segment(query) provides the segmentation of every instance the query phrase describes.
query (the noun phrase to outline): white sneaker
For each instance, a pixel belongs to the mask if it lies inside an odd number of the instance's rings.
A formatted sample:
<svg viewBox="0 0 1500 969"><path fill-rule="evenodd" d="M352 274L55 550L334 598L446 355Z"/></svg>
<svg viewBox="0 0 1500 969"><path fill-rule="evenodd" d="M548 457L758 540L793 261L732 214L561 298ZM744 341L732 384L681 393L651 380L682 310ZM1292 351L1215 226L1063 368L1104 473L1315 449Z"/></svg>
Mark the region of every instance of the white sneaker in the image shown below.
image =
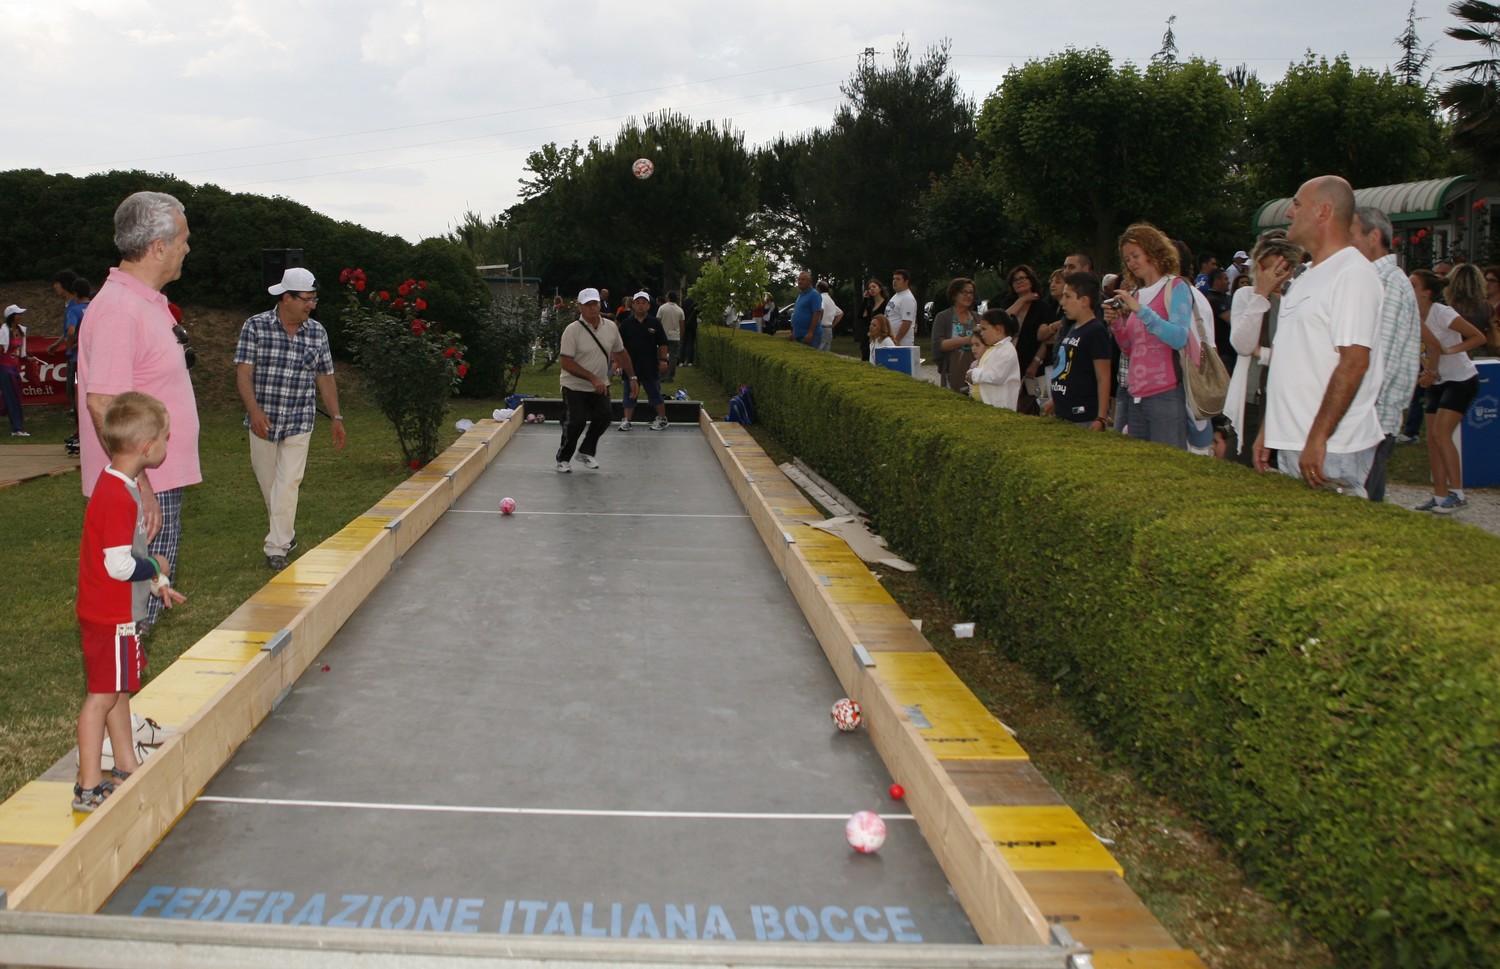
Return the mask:
<svg viewBox="0 0 1500 969"><path fill-rule="evenodd" d="M556 471L559 473L569 473L572 471L570 462L558 461L556 464Z"/></svg>
<svg viewBox="0 0 1500 969"><path fill-rule="evenodd" d="M659 431L668 429L670 423L664 418L659 417L652 421L649 427L650 430Z"/></svg>
<svg viewBox="0 0 1500 969"><path fill-rule="evenodd" d="M579 453L578 458L585 468L593 470L597 470L601 467L593 455Z"/></svg>
<svg viewBox="0 0 1500 969"><path fill-rule="evenodd" d="M617 429L622 432L627 432L632 430L632 423L628 420L623 420Z"/></svg>

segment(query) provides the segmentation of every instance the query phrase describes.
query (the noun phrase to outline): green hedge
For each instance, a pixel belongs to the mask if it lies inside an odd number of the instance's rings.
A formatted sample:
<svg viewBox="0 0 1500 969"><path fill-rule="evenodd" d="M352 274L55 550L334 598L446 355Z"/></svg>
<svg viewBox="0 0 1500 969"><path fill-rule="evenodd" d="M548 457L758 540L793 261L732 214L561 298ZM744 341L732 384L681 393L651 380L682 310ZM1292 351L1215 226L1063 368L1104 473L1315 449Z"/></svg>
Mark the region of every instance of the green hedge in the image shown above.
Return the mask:
<svg viewBox="0 0 1500 969"><path fill-rule="evenodd" d="M1257 881L1353 965L1500 965L1500 695L1493 607L1500 592L1500 540L1460 524L1318 492L1288 478L991 408L904 376L755 334L705 327L698 343L701 363L727 385L750 384L764 428L871 512L883 536L961 609L1001 635L1007 653L1068 690L1101 736L1222 835Z"/></svg>

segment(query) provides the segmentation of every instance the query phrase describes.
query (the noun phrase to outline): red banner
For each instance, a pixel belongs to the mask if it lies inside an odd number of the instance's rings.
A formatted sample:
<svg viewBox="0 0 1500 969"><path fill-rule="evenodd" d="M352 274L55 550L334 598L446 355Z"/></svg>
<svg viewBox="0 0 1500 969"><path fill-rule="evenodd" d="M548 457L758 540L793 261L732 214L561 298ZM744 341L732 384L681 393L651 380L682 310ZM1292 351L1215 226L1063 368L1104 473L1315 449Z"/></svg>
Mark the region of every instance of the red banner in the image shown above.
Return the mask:
<svg viewBox="0 0 1500 969"><path fill-rule="evenodd" d="M66 388L70 365L65 353L54 353L32 349L22 363L22 379L21 394L23 407L41 405L68 405ZM4 415L7 410L0 399L0 415Z"/></svg>

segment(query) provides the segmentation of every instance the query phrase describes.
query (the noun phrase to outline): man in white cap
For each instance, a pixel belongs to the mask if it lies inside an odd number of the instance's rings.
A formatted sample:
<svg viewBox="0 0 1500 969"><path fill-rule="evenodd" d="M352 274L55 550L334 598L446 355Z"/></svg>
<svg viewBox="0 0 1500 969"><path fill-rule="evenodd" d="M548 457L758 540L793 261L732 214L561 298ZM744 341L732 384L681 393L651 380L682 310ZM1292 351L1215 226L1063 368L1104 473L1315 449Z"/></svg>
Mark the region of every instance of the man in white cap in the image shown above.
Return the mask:
<svg viewBox="0 0 1500 969"><path fill-rule="evenodd" d="M1226 271L1230 292L1233 292L1234 281L1240 276L1248 272L1248 266L1249 254L1242 249L1234 253L1231 266Z"/></svg>
<svg viewBox="0 0 1500 969"><path fill-rule="evenodd" d="M578 294L580 317L566 327L561 337L560 358L562 368L560 379L565 411L561 444L556 455L556 471L568 474L576 448L580 460L586 468L599 469L596 459L598 441L611 422L609 382L613 366L622 369L632 393L638 389L637 378L615 322L601 314L599 290L587 287Z"/></svg>
<svg viewBox="0 0 1500 969"><path fill-rule="evenodd" d="M251 459L269 517L269 531L262 544L267 566L275 572L287 568L287 555L296 548L295 518L308 450L317 415L316 396L320 395L331 420L333 449L342 450L346 442L327 330L310 316L319 301L315 276L305 268L286 269L280 282L267 288L278 300L274 308L246 319L234 355L237 389L246 409Z"/></svg>
<svg viewBox="0 0 1500 969"><path fill-rule="evenodd" d="M162 466L143 472L137 480L149 544L147 553L167 561L170 575L177 576L184 488L202 481L198 451L199 421L186 350L187 333L173 317L162 289L180 276L189 247L189 229L182 204L168 194L146 191L134 193L120 204L114 215L114 242L122 257L119 266L113 268L88 307L87 326L80 329L78 348L78 399L88 419L80 418L82 490L89 497L109 460L98 437L104 414L116 395L132 390L150 394L167 406L172 437ZM162 600L154 596L148 598L148 616L139 633L143 639L158 616Z"/></svg>
<svg viewBox="0 0 1500 969"><path fill-rule="evenodd" d="M11 437L30 437L24 428L21 394L21 361L26 357L26 328L18 318L28 311L16 304L11 304L5 308L4 321L0 326L0 397L4 403L11 426Z"/></svg>
<svg viewBox="0 0 1500 969"><path fill-rule="evenodd" d="M668 369L670 347L664 328L657 317L651 313L651 299L648 293L639 290L631 300L631 313L623 318L619 325L621 338L637 379L637 384L627 384L622 393L622 408L623 420L619 427L620 432L632 430L632 420L640 390L644 390L658 417L649 426L651 430L664 430L668 428L665 403L661 393L660 378Z"/></svg>

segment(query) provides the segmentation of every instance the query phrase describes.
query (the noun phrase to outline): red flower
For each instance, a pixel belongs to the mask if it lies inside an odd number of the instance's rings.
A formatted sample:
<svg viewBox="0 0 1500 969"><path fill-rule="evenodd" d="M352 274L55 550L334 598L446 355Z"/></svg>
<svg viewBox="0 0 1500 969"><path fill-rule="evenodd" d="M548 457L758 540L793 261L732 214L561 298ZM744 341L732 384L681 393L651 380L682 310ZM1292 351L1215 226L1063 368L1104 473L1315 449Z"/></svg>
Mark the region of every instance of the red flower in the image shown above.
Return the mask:
<svg viewBox="0 0 1500 969"><path fill-rule="evenodd" d="M1393 239L1393 245L1397 246L1401 246L1403 244L1403 240L1400 236Z"/></svg>
<svg viewBox="0 0 1500 969"><path fill-rule="evenodd" d="M421 465L420 461L416 459L412 459L409 464L410 468L415 469L419 469Z"/></svg>
<svg viewBox="0 0 1500 969"><path fill-rule="evenodd" d="M428 305L425 300L419 298L415 300L414 304L417 311L425 311Z"/></svg>
<svg viewBox="0 0 1500 969"><path fill-rule="evenodd" d="M397 310L403 310L406 305L405 300L398 297L392 303L392 307Z"/></svg>
<svg viewBox="0 0 1500 969"><path fill-rule="evenodd" d="M339 278L341 284L346 284L350 281L351 271L348 267L341 271Z"/></svg>
<svg viewBox="0 0 1500 969"><path fill-rule="evenodd" d="M364 278L357 278L353 284L358 292L364 292L366 288L366 282Z"/></svg>
<svg viewBox="0 0 1500 969"><path fill-rule="evenodd" d="M465 377L469 369L467 364L459 364L457 367L458 376L461 378Z"/></svg>
<svg viewBox="0 0 1500 969"><path fill-rule="evenodd" d="M377 298L381 301L389 301L390 297L389 292L383 290L378 293Z"/></svg>
<svg viewBox="0 0 1500 969"><path fill-rule="evenodd" d="M419 288L423 290L427 289L427 283L424 279L424 281L417 281L415 285Z"/></svg>
<svg viewBox="0 0 1500 969"><path fill-rule="evenodd" d="M398 288L398 293L402 296L406 296L410 294L411 286L409 282L403 282Z"/></svg>
<svg viewBox="0 0 1500 969"><path fill-rule="evenodd" d="M454 356L457 352L457 348L451 345L444 349L444 356L450 358Z"/></svg>
<svg viewBox="0 0 1500 969"><path fill-rule="evenodd" d="M421 320L413 320L411 324L411 331L413 335L420 336L424 335L426 331L426 326Z"/></svg>

